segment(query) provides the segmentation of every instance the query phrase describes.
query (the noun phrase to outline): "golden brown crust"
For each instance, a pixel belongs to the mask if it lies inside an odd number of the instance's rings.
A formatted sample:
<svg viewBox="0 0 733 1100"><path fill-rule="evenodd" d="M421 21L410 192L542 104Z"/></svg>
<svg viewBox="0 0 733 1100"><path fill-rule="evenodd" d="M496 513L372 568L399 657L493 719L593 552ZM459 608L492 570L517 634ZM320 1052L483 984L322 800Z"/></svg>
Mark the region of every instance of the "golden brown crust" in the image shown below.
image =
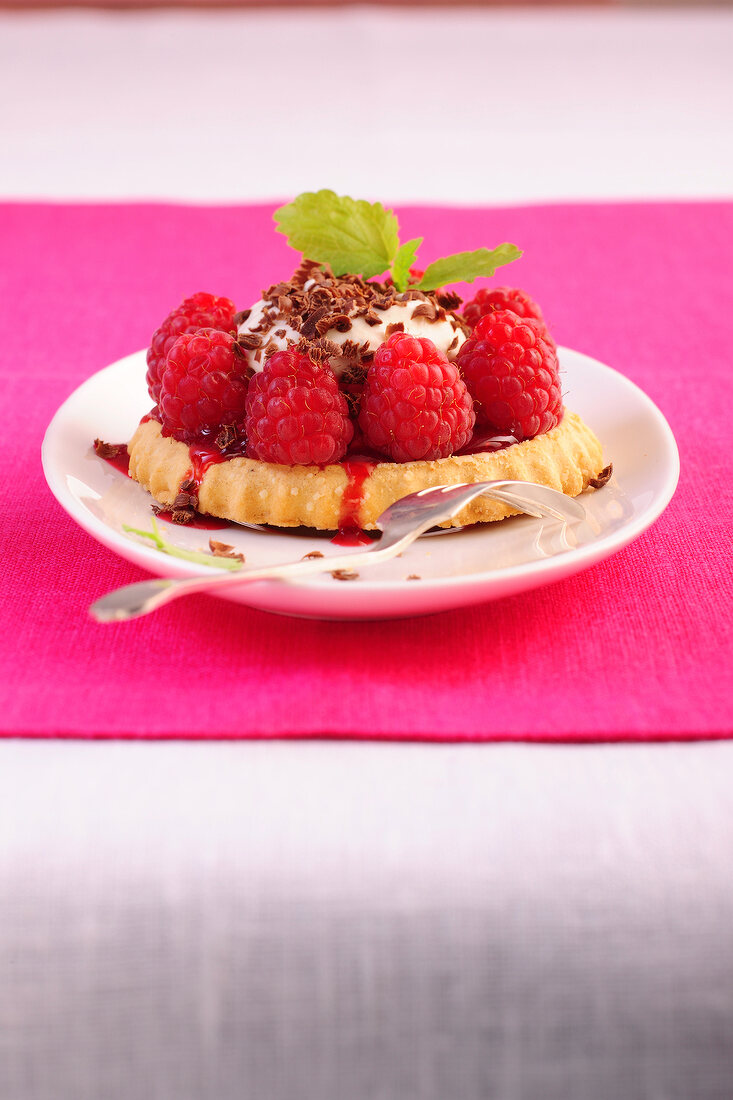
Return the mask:
<svg viewBox="0 0 733 1100"><path fill-rule="evenodd" d="M395 500L428 486L508 479L541 483L576 497L604 468L601 444L579 416L566 410L562 422L549 433L495 452L408 463L383 462L374 466L365 481L357 519L362 529L374 528L376 519ZM239 456L208 467L199 487L199 511L239 523L269 524L284 527L306 526L323 530L337 530L341 521L341 502L349 479L342 464L324 467L276 465ZM169 508L178 494L179 485L190 475L191 463L187 445L161 435L160 425L152 419L140 424L129 444L130 474L162 505ZM481 498L468 505L453 521L454 526L497 520L514 513L507 505Z"/></svg>

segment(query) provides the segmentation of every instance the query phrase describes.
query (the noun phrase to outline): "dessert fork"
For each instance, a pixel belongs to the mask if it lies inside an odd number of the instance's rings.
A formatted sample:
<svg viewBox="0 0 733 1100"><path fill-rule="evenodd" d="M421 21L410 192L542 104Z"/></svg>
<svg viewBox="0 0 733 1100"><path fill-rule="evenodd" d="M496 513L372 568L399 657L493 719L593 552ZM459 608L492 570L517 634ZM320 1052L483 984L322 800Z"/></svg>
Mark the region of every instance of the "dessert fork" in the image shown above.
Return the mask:
<svg viewBox="0 0 733 1100"><path fill-rule="evenodd" d="M254 581L297 578L314 574L374 565L396 556L428 529L452 518L465 506L478 496L487 496L507 504L516 510L538 518L551 518L565 523L585 519L585 510L578 501L546 486L518 481L499 480L472 484L431 487L401 498L387 508L375 523L382 533L379 540L367 548L343 554L249 569L231 573L201 576L183 579L159 578L136 583L112 591L91 605L90 613L99 622L122 621L142 616L181 596L227 588Z"/></svg>

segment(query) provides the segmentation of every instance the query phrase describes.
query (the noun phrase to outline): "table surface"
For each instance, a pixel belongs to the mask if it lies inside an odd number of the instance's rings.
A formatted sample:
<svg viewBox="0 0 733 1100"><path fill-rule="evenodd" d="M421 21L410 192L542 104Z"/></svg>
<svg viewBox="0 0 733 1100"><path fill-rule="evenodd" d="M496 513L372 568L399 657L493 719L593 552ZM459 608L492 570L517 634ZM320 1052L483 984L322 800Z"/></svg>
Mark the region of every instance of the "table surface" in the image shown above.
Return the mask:
<svg viewBox="0 0 733 1100"><path fill-rule="evenodd" d="M728 1100L733 1077L730 859L733 848L730 744L559 747L336 744L32 744L10 741L0 748L0 1081L2 1100L115 1100L259 1096L269 1098L507 1098ZM2 93L0 197L9 198L172 198L192 201L272 199L322 185L384 200L499 203L562 199L730 196L733 192L731 57L733 13L722 11L389 11L361 8L344 11L0 14L0 89ZM345 80L361 88L363 100L337 94Z"/></svg>

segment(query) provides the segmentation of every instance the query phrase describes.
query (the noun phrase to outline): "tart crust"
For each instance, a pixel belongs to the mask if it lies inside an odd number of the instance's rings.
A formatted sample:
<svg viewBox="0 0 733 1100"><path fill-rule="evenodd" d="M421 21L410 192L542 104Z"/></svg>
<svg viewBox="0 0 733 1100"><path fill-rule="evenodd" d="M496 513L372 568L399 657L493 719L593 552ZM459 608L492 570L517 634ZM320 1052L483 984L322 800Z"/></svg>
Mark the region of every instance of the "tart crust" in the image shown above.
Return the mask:
<svg viewBox="0 0 733 1100"><path fill-rule="evenodd" d="M498 451L449 457L441 460L404 463L382 462L374 465L364 480L358 510L349 509L349 519L364 529L374 529L379 515L398 498L430 486L507 479L541 483L574 497L586 489L605 467L599 440L578 415L566 410L562 422L548 433ZM237 523L338 530L342 516L342 498L350 480L342 463L324 467L279 465L241 457L234 457L207 467L198 489L198 511ZM130 475L149 491L159 504L169 508L176 499L181 483L191 476L191 459L187 445L161 434L161 426L156 420L146 420L139 426L128 446ZM446 527L499 520L516 512L500 502L480 498L468 504Z"/></svg>

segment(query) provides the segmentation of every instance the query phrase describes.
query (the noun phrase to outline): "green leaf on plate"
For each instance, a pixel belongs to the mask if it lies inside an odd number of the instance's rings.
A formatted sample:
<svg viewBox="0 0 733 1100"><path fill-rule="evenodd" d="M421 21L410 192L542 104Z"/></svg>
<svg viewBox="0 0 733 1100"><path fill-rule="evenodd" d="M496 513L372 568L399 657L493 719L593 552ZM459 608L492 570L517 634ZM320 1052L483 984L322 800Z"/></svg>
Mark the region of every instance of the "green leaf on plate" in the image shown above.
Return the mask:
<svg viewBox="0 0 733 1100"><path fill-rule="evenodd" d="M152 517L152 531L145 531L123 524L122 527L124 531L152 541L159 551L171 556L199 564L230 570L238 570L243 566L239 560L197 551L189 551L178 547L166 541L162 536L156 520Z"/></svg>

